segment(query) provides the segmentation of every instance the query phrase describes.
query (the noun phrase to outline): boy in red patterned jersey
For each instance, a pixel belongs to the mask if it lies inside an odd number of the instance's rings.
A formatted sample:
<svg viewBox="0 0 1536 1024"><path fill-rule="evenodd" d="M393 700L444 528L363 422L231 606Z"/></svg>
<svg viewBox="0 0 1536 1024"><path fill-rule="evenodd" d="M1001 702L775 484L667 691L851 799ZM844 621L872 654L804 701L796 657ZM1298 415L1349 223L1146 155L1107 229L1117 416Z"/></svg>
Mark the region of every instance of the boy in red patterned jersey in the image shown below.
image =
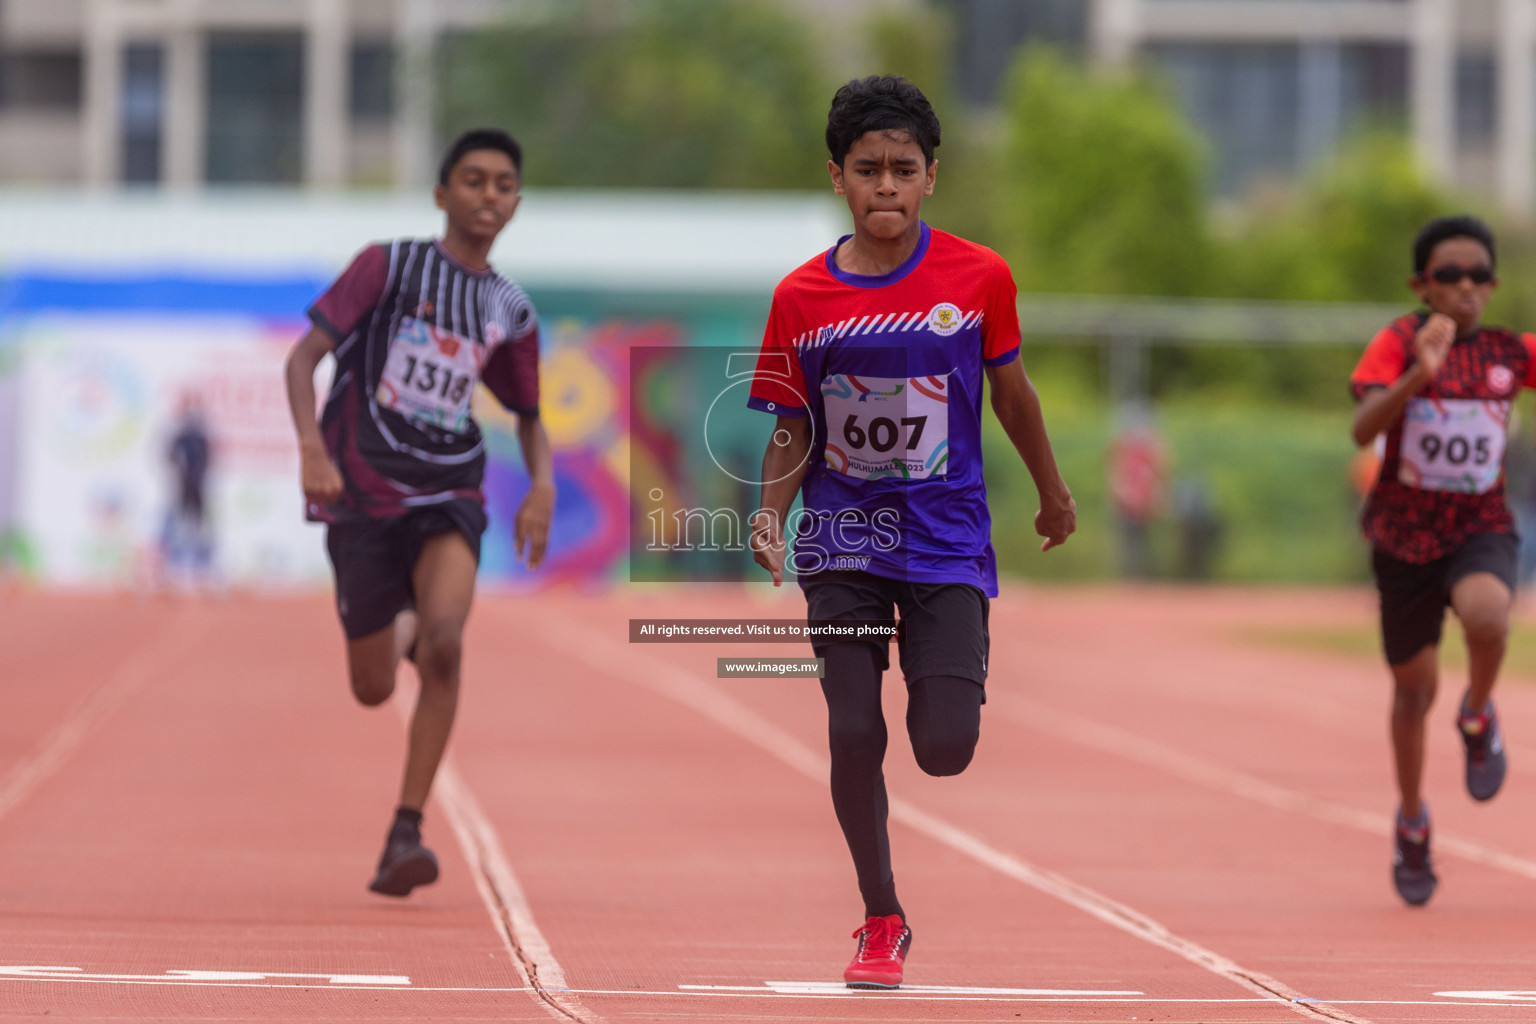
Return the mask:
<svg viewBox="0 0 1536 1024"><path fill-rule="evenodd" d="M1536 386L1536 336L1480 325L1481 316L1496 284L1494 238L1486 225L1471 216L1433 220L1420 230L1413 247L1414 272L1408 284L1428 310L1399 318L1373 338L1350 379L1358 404L1351 435L1363 447L1385 432L1385 456L1362 517L1380 598L1383 647L1395 683L1391 730L1401 804L1397 818L1393 878L1398 892L1411 906L1427 903L1438 883L1431 863L1429 817L1421 795L1426 716L1438 688L1438 649L1446 606L1460 619L1469 654L1469 683L1458 708L1457 725L1466 750L1465 783L1475 800L1489 800L1498 792L1507 770L1504 743L1491 695L1505 651L1519 545L1506 501L1502 462L1510 410L1521 387Z"/></svg>
<svg viewBox="0 0 1536 1024"><path fill-rule="evenodd" d="M940 124L924 94L904 78L883 75L847 83L833 99L826 133L831 181L853 214L854 231L789 275L776 288L748 406L777 417L763 463L761 509L752 516L754 557L779 586L788 567L799 576L811 623L889 620L900 610L899 655L908 693L906 723L917 764L931 776L957 775L967 767L976 748L987 673L989 598L998 594L981 446L983 393L1031 473L1041 500L1033 525L1048 549L1064 542L1075 530L1075 503L1056 466L1035 389L1022 368L1015 285L1007 264L993 251L932 228L920 219L921 203L934 189ZM812 648L824 660L833 807L853 859L866 916L844 982L851 987L899 987L912 934L895 889L887 827L888 802L882 767L887 735L881 704L882 674L889 664L888 640L817 640ZM804 493L799 518L788 518L797 494ZM786 532L796 539L786 567Z"/></svg>
<svg viewBox="0 0 1536 1024"><path fill-rule="evenodd" d="M489 268L488 251L520 203L521 148L500 130L482 129L462 134L443 158L434 200L447 217L442 239L401 239L367 247L309 311L314 325L290 353L286 373L289 401L301 449L301 475L308 519L325 522L353 693L364 705L379 705L393 693L400 658L413 660L422 683L411 725L400 801L370 890L398 897L438 878L437 859L420 841L422 811L454 721L459 684L462 634L472 601L485 518L481 488L485 462L484 440L470 412L475 386L482 382L518 419L518 437L531 482L514 524L516 553L535 568L543 557L555 497L549 445L538 415L538 334L535 310L521 289ZM333 382L317 425L313 372L326 354L336 357Z"/></svg>

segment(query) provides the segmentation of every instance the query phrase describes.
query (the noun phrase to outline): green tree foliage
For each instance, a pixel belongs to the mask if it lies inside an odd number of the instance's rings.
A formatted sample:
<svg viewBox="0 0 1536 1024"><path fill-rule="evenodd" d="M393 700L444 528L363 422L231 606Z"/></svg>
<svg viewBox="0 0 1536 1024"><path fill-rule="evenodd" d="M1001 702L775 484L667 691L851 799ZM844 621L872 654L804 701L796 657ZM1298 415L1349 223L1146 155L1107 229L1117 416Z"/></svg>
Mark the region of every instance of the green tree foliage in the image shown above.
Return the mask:
<svg viewBox="0 0 1536 1024"><path fill-rule="evenodd" d="M871 61L867 73L903 75L919 87L932 104L944 130L938 152L939 170L934 196L924 203L924 219L931 224L983 244L992 244L995 225L989 207L991 195L988 177L992 163L986 130L959 100L954 80L954 28L946 9L921 7L882 11L866 23Z"/></svg>
<svg viewBox="0 0 1536 1024"><path fill-rule="evenodd" d="M1096 74L1044 48L1025 48L1016 60L1002 95L1005 138L996 171L994 201L1001 228L1000 248L1012 263L1022 288L1038 291L1174 295L1199 294L1209 271L1202 147L1195 133L1152 79L1137 74Z"/></svg>
<svg viewBox="0 0 1536 1024"><path fill-rule="evenodd" d="M1251 200L1243 226L1224 246L1223 275L1215 284L1221 292L1242 297L1339 301L1414 301L1405 283L1411 272L1411 241L1422 223L1455 210L1457 204L1425 179L1405 139L1393 134L1369 133L1349 143L1327 167L1292 193Z"/></svg>
<svg viewBox="0 0 1536 1024"><path fill-rule="evenodd" d="M824 168L809 156L820 150L830 89L806 23L765 0L636 0L620 5L602 0L567 0L549 7L547 19L516 22L461 38L443 52L441 125L448 134L479 124L499 124L514 132L526 146L528 183L561 186L750 189L819 187L825 180Z"/></svg>

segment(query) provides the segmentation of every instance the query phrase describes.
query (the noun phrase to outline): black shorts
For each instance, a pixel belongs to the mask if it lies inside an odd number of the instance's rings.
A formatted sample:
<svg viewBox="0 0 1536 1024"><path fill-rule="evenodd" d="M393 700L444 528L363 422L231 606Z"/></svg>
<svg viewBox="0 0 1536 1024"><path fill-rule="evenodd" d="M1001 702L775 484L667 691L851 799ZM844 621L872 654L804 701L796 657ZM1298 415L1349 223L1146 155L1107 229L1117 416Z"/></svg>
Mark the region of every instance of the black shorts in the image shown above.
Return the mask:
<svg viewBox="0 0 1536 1024"><path fill-rule="evenodd" d="M1379 594L1383 646L1388 664L1399 665L1411 660L1423 647L1440 644L1445 610L1450 603L1452 587L1464 577L1477 572L1490 572L1515 591L1519 539L1513 534L1491 533L1473 535L1460 547L1448 555L1421 565L1399 560L1375 548L1372 553L1372 565Z"/></svg>
<svg viewBox="0 0 1536 1024"><path fill-rule="evenodd" d="M396 517L381 519L350 519L327 526L326 545L335 576L337 609L348 640L366 637L390 625L401 610L414 608L412 573L425 541L435 535L457 531L465 537L478 562L487 521L482 505L467 499L456 500L417 509Z"/></svg>
<svg viewBox="0 0 1536 1024"><path fill-rule="evenodd" d="M802 577L810 621L890 621L900 611L897 639L901 669L907 681L949 675L985 684L989 649L989 598L979 589L968 584L906 582L857 571L834 570ZM882 670L889 667L889 639L817 639L811 646L820 658L833 643L870 643L880 650Z"/></svg>

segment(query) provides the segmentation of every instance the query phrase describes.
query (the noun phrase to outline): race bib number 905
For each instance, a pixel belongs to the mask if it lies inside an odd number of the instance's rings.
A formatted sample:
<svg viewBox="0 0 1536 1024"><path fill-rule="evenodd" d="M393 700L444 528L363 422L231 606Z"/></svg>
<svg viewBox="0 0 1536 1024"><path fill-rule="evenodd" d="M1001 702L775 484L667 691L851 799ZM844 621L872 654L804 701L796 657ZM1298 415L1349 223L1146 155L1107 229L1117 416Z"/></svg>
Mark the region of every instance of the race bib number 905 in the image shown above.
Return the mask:
<svg viewBox="0 0 1536 1024"><path fill-rule="evenodd" d="M473 341L415 319L405 318L391 343L385 368L376 393L377 404L395 411L415 422L434 426L456 433L462 433L468 428L470 404L480 368L480 349Z"/></svg>
<svg viewBox="0 0 1536 1024"><path fill-rule="evenodd" d="M948 421L949 375L895 378L846 375L827 376L820 389L829 432L825 458L830 469L850 477L868 479L892 476L915 480L946 476L949 453Z"/></svg>
<svg viewBox="0 0 1536 1024"><path fill-rule="evenodd" d="M1398 478L1401 483L1421 489L1481 494L1493 489L1500 476L1506 440L1510 403L1506 401L1412 399L1406 407Z"/></svg>

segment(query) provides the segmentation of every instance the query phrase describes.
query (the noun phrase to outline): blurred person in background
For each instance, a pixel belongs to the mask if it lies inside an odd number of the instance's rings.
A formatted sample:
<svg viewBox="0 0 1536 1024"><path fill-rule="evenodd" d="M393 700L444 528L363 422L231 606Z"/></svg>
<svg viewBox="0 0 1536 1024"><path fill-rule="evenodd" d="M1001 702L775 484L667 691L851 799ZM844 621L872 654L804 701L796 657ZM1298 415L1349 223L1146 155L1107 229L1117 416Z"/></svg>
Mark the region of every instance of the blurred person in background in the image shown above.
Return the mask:
<svg viewBox="0 0 1536 1024"><path fill-rule="evenodd" d="M189 588L210 584L212 577L214 541L208 509L207 490L213 450L200 396L188 392L181 399L175 431L166 448L166 458L173 475L171 504L167 512L160 545L163 582Z"/></svg>
<svg viewBox="0 0 1536 1024"><path fill-rule="evenodd" d="M484 440L470 410L475 387L482 382L518 419L517 434L531 485L514 522L514 551L536 569L544 555L555 498L550 446L539 416L539 338L536 311L523 290L488 265L492 245L519 205L523 151L507 132L481 128L458 137L442 159L434 197L447 222L441 239L401 239L366 247L308 312L313 325L291 352L286 369L288 396L299 443L307 519L325 522L352 689L360 704L377 706L392 696L401 657L414 662L420 679L399 801L370 890L398 897L438 879L438 862L421 837L422 813L455 720L464 627L470 611L486 518L482 485L486 458ZM316 424L315 369L328 353L337 361L331 389Z"/></svg>
<svg viewBox="0 0 1536 1024"><path fill-rule="evenodd" d="M1413 243L1410 286L1425 308L1390 323L1371 341L1349 380L1357 403L1351 436L1363 448L1386 434L1379 476L1367 499L1362 518L1379 594L1383 649L1394 681L1391 732L1401 802L1396 821L1393 879L1400 896L1412 906L1427 903L1437 884L1430 853L1430 822L1421 792L1427 716L1438 685L1438 648L1447 606L1461 622L1469 655L1469 680L1455 720L1465 751L1465 783L1474 800L1489 800L1499 791L1506 773L1506 753L1492 694L1505 652L1517 569L1518 540L1506 498L1503 462L1510 412L1520 389L1536 385L1536 336L1481 325L1481 315L1497 283L1494 236L1486 224L1468 215L1435 219L1421 229Z"/></svg>
<svg viewBox="0 0 1536 1024"><path fill-rule="evenodd" d="M1120 408L1121 427L1111 442L1107 455L1108 491L1119 538L1120 573L1124 578L1140 580L1151 578L1150 529L1163 507L1166 464L1164 448L1146 402L1128 402Z"/></svg>
<svg viewBox="0 0 1536 1024"><path fill-rule="evenodd" d="M798 525L794 563L812 624L902 620L897 646L907 690L907 729L918 765L930 776L953 776L966 770L978 740L989 653L989 599L998 593L981 449L982 390L1035 482L1041 504L1032 523L1046 550L1065 542L1075 529L1075 501L1058 471L1034 386L1022 368L1015 284L1010 269L997 253L924 224L920 205L934 190L940 124L927 98L904 77L874 76L846 83L835 95L825 130L833 190L847 199L855 230L787 276L775 290L748 406L777 417L763 460L761 507L751 518L753 558L782 584L786 554L784 525L801 486L807 518ZM812 648L824 664L833 806L854 863L865 916L844 980L849 987L898 988L913 936L892 873L883 764L887 741L880 689L889 661L889 638L874 640L816 640ZM1023 526L1013 509L1005 529Z"/></svg>
<svg viewBox="0 0 1536 1024"><path fill-rule="evenodd" d="M1215 564L1225 532L1225 525L1211 488L1203 476L1190 474L1177 481L1174 488L1174 514L1179 536L1179 578L1190 581L1208 581L1213 577Z"/></svg>

